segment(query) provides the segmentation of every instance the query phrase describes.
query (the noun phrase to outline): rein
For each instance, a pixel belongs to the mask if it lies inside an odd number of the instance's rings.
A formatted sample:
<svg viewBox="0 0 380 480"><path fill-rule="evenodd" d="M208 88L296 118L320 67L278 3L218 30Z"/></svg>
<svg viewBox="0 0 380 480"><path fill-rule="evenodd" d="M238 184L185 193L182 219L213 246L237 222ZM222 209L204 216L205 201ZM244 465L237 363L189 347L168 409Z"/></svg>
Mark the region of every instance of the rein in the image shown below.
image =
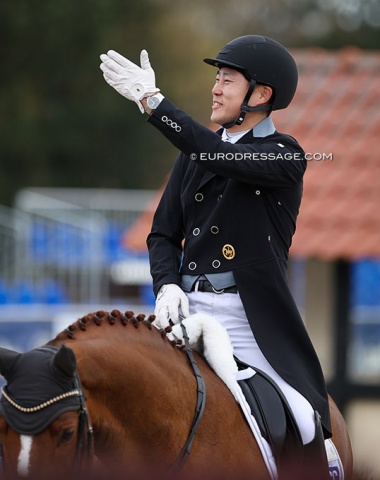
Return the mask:
<svg viewBox="0 0 380 480"><path fill-rule="evenodd" d="M193 421L188 438L185 444L182 448L177 458L169 469L169 473L173 474L177 471L182 468L188 457L193 443L198 425L203 415L206 399L206 386L193 354L192 350L190 347L189 339L185 325L181 321L180 323L186 348L186 352L193 370L197 383L197 402Z"/></svg>

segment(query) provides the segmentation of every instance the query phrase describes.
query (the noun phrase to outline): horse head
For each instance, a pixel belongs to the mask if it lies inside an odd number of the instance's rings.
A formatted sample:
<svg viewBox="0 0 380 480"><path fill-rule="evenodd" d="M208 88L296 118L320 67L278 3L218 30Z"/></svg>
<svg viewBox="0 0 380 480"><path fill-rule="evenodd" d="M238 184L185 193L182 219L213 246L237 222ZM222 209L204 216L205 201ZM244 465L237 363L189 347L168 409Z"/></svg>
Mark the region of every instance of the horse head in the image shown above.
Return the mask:
<svg viewBox="0 0 380 480"><path fill-rule="evenodd" d="M3 465L5 478L33 478L37 479L59 478L59 472L67 471L67 460L83 455L86 442L85 437L88 430L88 418L84 403L84 397L77 372L75 353L64 344L59 348L50 346L41 347L25 353L20 353L0 347L0 372L7 381L7 385L3 388L0 403L0 439L4 457ZM38 465L34 466L33 457L39 458Z"/></svg>

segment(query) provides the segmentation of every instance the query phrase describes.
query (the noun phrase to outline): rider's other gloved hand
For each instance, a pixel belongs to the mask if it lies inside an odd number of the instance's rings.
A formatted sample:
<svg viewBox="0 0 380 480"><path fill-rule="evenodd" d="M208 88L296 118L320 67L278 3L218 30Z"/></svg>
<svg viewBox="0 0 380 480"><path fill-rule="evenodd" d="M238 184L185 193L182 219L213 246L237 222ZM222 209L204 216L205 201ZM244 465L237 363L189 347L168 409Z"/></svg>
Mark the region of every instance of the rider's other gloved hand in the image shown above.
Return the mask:
<svg viewBox="0 0 380 480"><path fill-rule="evenodd" d="M166 284L161 287L157 295L156 304L154 313L156 316L155 325L164 329L170 325L179 323L180 319L180 316L185 317L189 317L189 302L187 297L183 290L177 284Z"/></svg>

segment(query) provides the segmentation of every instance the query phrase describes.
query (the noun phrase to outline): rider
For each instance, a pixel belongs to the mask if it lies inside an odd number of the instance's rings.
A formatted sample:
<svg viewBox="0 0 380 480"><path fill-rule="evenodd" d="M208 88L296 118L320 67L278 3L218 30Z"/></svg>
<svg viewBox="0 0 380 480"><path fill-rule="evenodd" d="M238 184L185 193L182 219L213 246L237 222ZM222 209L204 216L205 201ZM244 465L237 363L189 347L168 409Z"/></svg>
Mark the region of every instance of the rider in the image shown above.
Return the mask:
<svg viewBox="0 0 380 480"><path fill-rule="evenodd" d="M278 42L264 36L248 35L231 40L214 58L205 58L205 62L217 68L216 81L212 91L213 102L211 120L222 127L215 133L202 126L164 97L156 86L154 73L145 50L141 51L141 68L113 51L101 56L104 75L107 82L128 99L136 102L141 111L149 114L148 121L153 125L180 150L167 185L154 217L152 229L147 239L156 303L156 320L163 328L192 313L203 313L214 316L228 331L235 354L240 360L267 373L279 386L292 409L305 445L319 444L324 449L323 438L332 437L326 386L318 359L287 284L286 273L288 256L302 195L302 183L306 165L303 150L294 138L276 131L270 115L271 111L286 108L294 96L298 80L297 66L290 53ZM315 411L320 415L322 427L315 423Z"/></svg>

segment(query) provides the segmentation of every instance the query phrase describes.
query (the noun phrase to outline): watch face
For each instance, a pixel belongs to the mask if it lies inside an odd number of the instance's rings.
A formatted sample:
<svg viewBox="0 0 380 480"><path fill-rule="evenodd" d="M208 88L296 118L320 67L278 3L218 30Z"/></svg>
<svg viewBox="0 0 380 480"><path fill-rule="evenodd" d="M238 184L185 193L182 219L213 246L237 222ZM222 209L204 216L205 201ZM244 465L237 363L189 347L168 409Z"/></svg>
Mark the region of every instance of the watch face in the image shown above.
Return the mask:
<svg viewBox="0 0 380 480"><path fill-rule="evenodd" d="M158 98L153 96L149 97L148 96L147 103L148 107L152 109L156 109L160 102Z"/></svg>

